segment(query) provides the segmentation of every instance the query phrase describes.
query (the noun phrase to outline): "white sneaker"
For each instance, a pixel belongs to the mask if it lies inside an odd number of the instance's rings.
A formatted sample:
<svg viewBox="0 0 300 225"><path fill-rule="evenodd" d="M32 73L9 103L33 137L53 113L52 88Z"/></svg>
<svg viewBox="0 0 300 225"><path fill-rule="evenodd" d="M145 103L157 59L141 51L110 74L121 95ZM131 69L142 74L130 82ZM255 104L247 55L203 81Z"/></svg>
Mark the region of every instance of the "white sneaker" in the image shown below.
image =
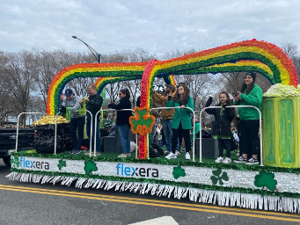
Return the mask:
<svg viewBox="0 0 300 225"><path fill-rule="evenodd" d="M220 163L223 162L223 157L219 156L221 157L218 157L215 161L216 163Z"/></svg>
<svg viewBox="0 0 300 225"><path fill-rule="evenodd" d="M171 152L164 158L169 159L173 159L177 158L176 154L175 154L172 152Z"/></svg>
<svg viewBox="0 0 300 225"><path fill-rule="evenodd" d="M122 158L126 158L127 156L127 154L125 153L123 153L117 157Z"/></svg>
<svg viewBox="0 0 300 225"><path fill-rule="evenodd" d="M180 153L177 149L175 152L176 157L177 156L181 154Z"/></svg>
<svg viewBox="0 0 300 225"><path fill-rule="evenodd" d="M186 160L190 160L191 158L189 152L186 152L185 154L185 158Z"/></svg>
<svg viewBox="0 0 300 225"><path fill-rule="evenodd" d="M222 162L226 164L233 162L232 161L230 158L226 157Z"/></svg>
<svg viewBox="0 0 300 225"><path fill-rule="evenodd" d="M127 157L131 157L131 153L127 153Z"/></svg>

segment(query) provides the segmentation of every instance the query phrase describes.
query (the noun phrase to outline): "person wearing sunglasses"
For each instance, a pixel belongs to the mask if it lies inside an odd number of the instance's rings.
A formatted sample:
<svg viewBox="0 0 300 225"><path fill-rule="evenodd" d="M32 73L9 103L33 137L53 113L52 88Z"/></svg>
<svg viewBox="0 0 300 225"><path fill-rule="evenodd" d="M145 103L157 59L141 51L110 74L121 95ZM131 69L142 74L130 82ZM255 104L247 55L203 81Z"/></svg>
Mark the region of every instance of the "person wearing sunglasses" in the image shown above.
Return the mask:
<svg viewBox="0 0 300 225"><path fill-rule="evenodd" d="M194 111L194 105L192 97L190 97L190 93L189 89L186 84L180 83L177 88L177 91L174 93L169 95L166 106L169 107L181 107L175 109L175 113L173 117L172 124L173 133L172 140L172 151L165 157L168 159L178 158L175 153L177 142L178 137L179 137L181 133L184 139L186 148L185 159L190 160L191 145L190 132L192 128L192 116L191 118L192 111L186 107L193 109ZM171 108L167 110L173 110Z"/></svg>
<svg viewBox="0 0 300 225"><path fill-rule="evenodd" d="M130 130L129 117L133 115L131 111L117 111L117 116L116 125L118 126L121 139L122 152L124 152L122 154L117 157L124 158L131 156L130 150L130 146L129 131ZM120 101L116 104L109 104L108 107L117 110L127 109L131 109L132 107L130 100L130 94L128 90L129 89L121 89L118 94L120 99Z"/></svg>

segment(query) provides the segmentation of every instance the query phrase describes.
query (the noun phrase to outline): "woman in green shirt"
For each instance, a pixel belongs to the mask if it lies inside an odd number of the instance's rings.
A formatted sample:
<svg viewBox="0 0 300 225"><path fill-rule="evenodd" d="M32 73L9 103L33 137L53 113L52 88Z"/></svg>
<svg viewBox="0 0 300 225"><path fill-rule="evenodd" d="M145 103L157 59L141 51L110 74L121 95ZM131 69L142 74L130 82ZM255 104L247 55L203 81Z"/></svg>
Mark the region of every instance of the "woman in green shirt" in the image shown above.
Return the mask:
<svg viewBox="0 0 300 225"><path fill-rule="evenodd" d="M191 118L192 111L186 107L193 109L194 111L194 106L192 97L190 97L190 92L188 87L184 84L179 84L177 88L177 92L173 94L168 96L166 107L181 107L175 109L175 113L173 117L172 124L173 135L172 140L172 151L165 157L168 159L177 158L175 152L178 138L181 133L184 138L186 150L185 159L189 160L190 158L191 147L190 132L192 128L192 116ZM167 110L173 110L171 108Z"/></svg>
<svg viewBox="0 0 300 225"><path fill-rule="evenodd" d="M260 143L258 135L259 129L259 112L254 108L250 108L242 107L238 109L240 119L240 123L238 129L240 140L240 150L242 154L238 159L233 161L236 163L244 163L250 165L260 164L258 158L260 147ZM261 109L262 99L263 93L261 88L256 84L255 85L256 74L252 72L248 72L244 78L244 82L240 92L237 92L234 103L236 105L249 105L256 106L259 110ZM249 158L250 154L252 156Z"/></svg>

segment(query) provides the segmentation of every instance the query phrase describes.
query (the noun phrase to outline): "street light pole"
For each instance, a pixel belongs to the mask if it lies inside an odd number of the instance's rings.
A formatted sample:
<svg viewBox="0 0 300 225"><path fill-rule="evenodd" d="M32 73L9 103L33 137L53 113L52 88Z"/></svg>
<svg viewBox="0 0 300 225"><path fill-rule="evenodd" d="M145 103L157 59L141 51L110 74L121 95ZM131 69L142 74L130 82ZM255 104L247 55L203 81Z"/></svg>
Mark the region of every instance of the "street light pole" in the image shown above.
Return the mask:
<svg viewBox="0 0 300 225"><path fill-rule="evenodd" d="M98 63L101 63L101 54L100 54L96 51L89 45L85 42L79 38L75 36L73 36L71 37L80 41L87 46L87 48L91 51L93 55L96 59Z"/></svg>

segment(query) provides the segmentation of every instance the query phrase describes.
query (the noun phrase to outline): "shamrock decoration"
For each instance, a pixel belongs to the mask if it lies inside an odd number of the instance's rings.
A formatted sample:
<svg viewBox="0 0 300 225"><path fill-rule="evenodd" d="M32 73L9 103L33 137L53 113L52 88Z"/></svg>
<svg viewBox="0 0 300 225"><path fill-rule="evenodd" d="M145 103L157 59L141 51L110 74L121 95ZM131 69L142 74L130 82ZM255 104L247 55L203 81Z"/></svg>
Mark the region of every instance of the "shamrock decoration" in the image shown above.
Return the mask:
<svg viewBox="0 0 300 225"><path fill-rule="evenodd" d="M18 168L20 164L19 159L17 156L13 156L12 158L11 156L11 165L15 167L16 168Z"/></svg>
<svg viewBox="0 0 300 225"><path fill-rule="evenodd" d="M260 172L260 174L255 176L255 180L254 185L257 187L262 187L261 192L262 197L264 194L263 190L264 188L265 187L272 191L276 190L277 180L274 179L275 175L272 173Z"/></svg>
<svg viewBox="0 0 300 225"><path fill-rule="evenodd" d="M177 179L181 176L183 177L186 176L185 170L180 167L182 166L177 166L179 167L174 167L173 170L173 176L176 180Z"/></svg>
<svg viewBox="0 0 300 225"><path fill-rule="evenodd" d="M223 184L222 180L227 181L229 180L227 173L225 172L222 173L222 170L220 168L214 171L212 171L212 174L215 175L210 177L210 178L215 186L218 182L219 180L219 184L222 185L223 185Z"/></svg>
<svg viewBox="0 0 300 225"><path fill-rule="evenodd" d="M93 171L97 171L98 169L95 162L91 161L85 161L85 165L84 167L85 173L86 175L90 175Z"/></svg>
<svg viewBox="0 0 300 225"><path fill-rule="evenodd" d="M148 133L151 133L152 131L153 124L155 123L155 117L151 115L149 115L150 111L149 108L145 107L135 107L134 110L134 112L136 116L132 116L129 118L129 122L131 126L131 129L134 134L136 134L138 133L143 136Z"/></svg>
<svg viewBox="0 0 300 225"><path fill-rule="evenodd" d="M57 165L60 171L62 168L62 167L66 167L66 161L65 161L62 159L60 159L59 162L59 164Z"/></svg>

